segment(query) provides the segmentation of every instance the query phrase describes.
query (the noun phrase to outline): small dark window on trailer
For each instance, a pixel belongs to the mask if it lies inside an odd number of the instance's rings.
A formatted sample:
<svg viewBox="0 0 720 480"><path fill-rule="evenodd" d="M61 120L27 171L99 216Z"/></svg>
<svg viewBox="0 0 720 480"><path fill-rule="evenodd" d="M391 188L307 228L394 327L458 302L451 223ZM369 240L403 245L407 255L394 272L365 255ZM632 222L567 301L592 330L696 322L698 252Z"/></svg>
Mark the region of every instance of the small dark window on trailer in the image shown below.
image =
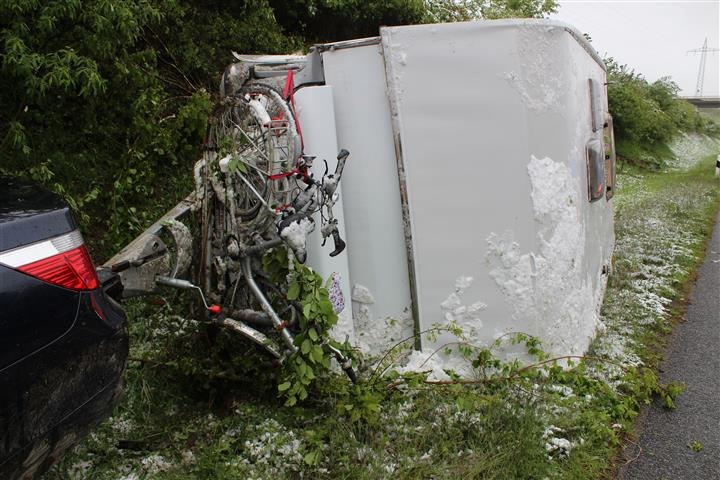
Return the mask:
<svg viewBox="0 0 720 480"><path fill-rule="evenodd" d="M588 187L588 197L590 202L596 201L606 195L605 170L605 161L602 143L595 139L588 141L586 148L587 175Z"/></svg>
<svg viewBox="0 0 720 480"><path fill-rule="evenodd" d="M601 83L594 79L589 79L590 106L592 127L593 133L603 129L604 121L604 106L603 97L604 89Z"/></svg>

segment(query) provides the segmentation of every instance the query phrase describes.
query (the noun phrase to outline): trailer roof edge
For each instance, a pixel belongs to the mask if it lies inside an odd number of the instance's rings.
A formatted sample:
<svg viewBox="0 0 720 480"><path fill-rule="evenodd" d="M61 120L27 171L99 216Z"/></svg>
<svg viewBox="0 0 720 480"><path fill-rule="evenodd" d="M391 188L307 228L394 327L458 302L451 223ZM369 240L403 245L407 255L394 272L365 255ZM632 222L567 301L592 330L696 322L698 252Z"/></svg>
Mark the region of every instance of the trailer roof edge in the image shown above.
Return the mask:
<svg viewBox="0 0 720 480"><path fill-rule="evenodd" d="M477 20L469 22L456 22L459 23L475 23L485 27L497 27L518 25L527 26L545 26L559 28L564 30L571 35L602 68L606 71L605 65L602 59L586 37L570 24L561 21L548 19L500 19L496 20ZM371 37L319 44L315 44L313 48L320 52L364 46L378 44L380 43L380 35L375 37ZM391 26L383 26L379 29L426 27L433 24L423 24L419 25ZM447 24L436 24L439 25L449 25Z"/></svg>
<svg viewBox="0 0 720 480"><path fill-rule="evenodd" d="M366 38L341 41L329 43L317 44L313 45L313 48L320 52L358 47L379 44L380 42L380 36L375 37L370 37Z"/></svg>

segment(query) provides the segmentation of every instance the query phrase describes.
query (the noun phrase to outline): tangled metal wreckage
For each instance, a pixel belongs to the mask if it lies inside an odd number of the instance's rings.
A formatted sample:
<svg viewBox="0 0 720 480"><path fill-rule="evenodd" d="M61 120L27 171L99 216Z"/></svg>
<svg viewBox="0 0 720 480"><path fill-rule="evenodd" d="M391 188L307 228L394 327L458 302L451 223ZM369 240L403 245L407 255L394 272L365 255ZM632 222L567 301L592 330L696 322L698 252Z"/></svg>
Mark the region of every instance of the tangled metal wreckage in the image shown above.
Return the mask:
<svg viewBox="0 0 720 480"><path fill-rule="evenodd" d="M204 154L194 167L195 191L105 265L119 274L126 296L144 294L165 286L199 290L211 319L237 331L269 349L277 358L294 349L292 331L299 310L290 301L278 309L284 286L271 283L262 271L262 254L284 243L291 257L308 264L325 278L332 276L336 312L348 298L352 307L340 313L335 335L376 354L401 338L416 336L416 350L438 345L417 335L437 323L451 321L461 326L474 343L487 344L510 330L538 336L552 354L582 353L594 334L613 249L614 148L602 60L582 36L565 24L544 20L508 20L381 28L379 37L316 46L305 56L240 56L224 73L220 87L222 100L213 117ZM350 150L352 154L340 199L339 185ZM264 334L280 331L281 344L272 344ZM321 249L330 238L334 247Z"/></svg>
<svg viewBox="0 0 720 480"><path fill-rule="evenodd" d="M272 284L262 272L262 257L264 253L283 244L288 247L288 262L305 262L307 255L307 236L319 226L323 244L331 237L335 247L329 254L332 258L344 251L346 245L340 234L334 208L339 196L338 188L349 152L340 149L331 172L327 160L323 161L324 173L316 178L312 170L316 157L304 154L304 141L294 105L294 90L308 83L322 83L322 78L304 58L289 62L237 56L240 62L227 67L220 88L222 98L212 117L203 155L194 168L195 190L142 234L104 265L119 275L124 297L148 294L162 287L196 290L206 308L208 318L242 334L282 361L285 352L295 351L292 332L303 309L297 303L285 301L285 307L278 312L275 299L288 297L282 285ZM353 378L350 361L330 345L326 345ZM277 345L262 332L273 329L280 333L281 345ZM339 311L344 300L339 292L334 307Z"/></svg>

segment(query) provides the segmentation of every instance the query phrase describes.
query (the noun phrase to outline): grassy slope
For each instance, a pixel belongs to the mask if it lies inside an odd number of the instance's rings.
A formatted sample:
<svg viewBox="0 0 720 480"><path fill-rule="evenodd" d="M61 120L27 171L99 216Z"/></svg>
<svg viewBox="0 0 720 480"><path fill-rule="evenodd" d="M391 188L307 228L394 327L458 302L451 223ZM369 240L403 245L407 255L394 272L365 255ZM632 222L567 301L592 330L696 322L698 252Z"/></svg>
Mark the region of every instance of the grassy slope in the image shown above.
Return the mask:
<svg viewBox="0 0 720 480"><path fill-rule="evenodd" d="M628 171L622 178L624 192L616 213L622 220L616 228L618 239L615 260L616 269L611 279L611 290L619 294L606 298L603 311L610 320L608 338L620 345L619 351L656 369L663 356L668 334L683 315L689 293L706 250L706 240L710 235L720 201L720 180L713 174L716 155L712 154L690 169L650 175L637 171ZM618 457L617 462L628 461Z"/></svg>
<svg viewBox="0 0 720 480"><path fill-rule="evenodd" d="M699 109L700 113L707 117L713 119L716 123L720 124L720 108L709 108L707 109Z"/></svg>
<svg viewBox="0 0 720 480"><path fill-rule="evenodd" d="M621 439L631 430L633 419L655 385L653 373L637 365L655 365L673 314L679 314L687 287L698 264L720 195L720 182L711 176L714 158L709 157L689 171L663 173L621 172L617 203L615 271L610 282L602 314L605 328L595 343L591 354L604 360L590 359L567 371L558 368L518 370L508 366L512 380L493 380L474 385L430 386L414 380L388 390L386 380L360 389L359 396L350 396L344 379L328 379L302 408L285 408L275 397L272 377L255 375L251 364L245 370L230 368L230 358L255 362L240 350L243 346L174 314L169 307L138 304L131 307L134 359L126 373L128 393L115 415L44 478L48 479L145 479L349 478L358 479L399 478L538 478L596 478L609 475L611 460ZM344 413L349 402L364 410L363 421L352 422ZM226 346L219 354L217 344Z"/></svg>

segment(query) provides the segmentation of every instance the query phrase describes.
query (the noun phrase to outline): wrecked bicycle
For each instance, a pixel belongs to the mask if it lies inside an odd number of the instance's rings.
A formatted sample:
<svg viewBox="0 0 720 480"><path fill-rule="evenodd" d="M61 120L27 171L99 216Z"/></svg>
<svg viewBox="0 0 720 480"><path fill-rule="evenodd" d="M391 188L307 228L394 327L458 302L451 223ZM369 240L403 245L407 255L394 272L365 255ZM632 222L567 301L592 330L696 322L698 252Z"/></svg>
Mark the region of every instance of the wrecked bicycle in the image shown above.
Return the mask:
<svg viewBox="0 0 720 480"><path fill-rule="evenodd" d="M288 278L271 278L267 271L269 256L285 262L281 269L290 272L306 262L308 235L318 227L324 244L331 237L334 247L329 256L339 255L345 248L333 210L338 198L338 187L350 152L343 149L338 153L336 167L331 171L326 160L324 174L316 179L311 170L316 158L305 154L302 136L293 106L292 70L288 74L289 85L282 94L272 86L250 81L221 98L211 118L202 157L193 168L195 191L105 264L105 275L118 275L118 289L124 297L153 293L164 287L195 291L202 302L205 320L238 333L260 347L280 364L300 349L295 340L304 317L303 306L291 293ZM322 342L322 349L337 360L340 367L354 383L357 378L351 360L338 343L329 339ZM334 313L338 313L344 304L337 277L329 287Z"/></svg>

